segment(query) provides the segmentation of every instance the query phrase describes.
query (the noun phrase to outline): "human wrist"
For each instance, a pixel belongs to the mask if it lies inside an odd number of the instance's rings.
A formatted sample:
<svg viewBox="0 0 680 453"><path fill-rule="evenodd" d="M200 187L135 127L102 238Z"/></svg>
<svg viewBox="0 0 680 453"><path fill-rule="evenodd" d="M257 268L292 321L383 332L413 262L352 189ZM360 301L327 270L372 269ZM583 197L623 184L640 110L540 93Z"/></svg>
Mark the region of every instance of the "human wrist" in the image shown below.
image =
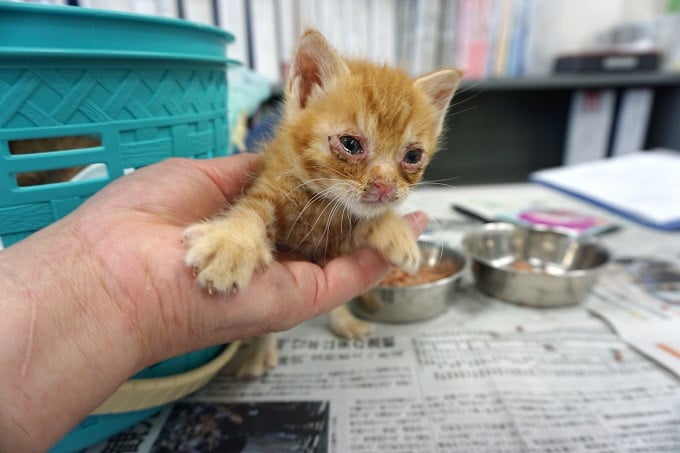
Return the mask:
<svg viewBox="0 0 680 453"><path fill-rule="evenodd" d="M107 294L97 276L96 267L84 243L77 238L68 221L64 220L7 249L0 252L0 273L3 277L0 287L0 322L4 331L0 352L0 366L3 371L0 381L0 450L20 451L46 448L85 416L141 366L144 359L137 334Z"/></svg>

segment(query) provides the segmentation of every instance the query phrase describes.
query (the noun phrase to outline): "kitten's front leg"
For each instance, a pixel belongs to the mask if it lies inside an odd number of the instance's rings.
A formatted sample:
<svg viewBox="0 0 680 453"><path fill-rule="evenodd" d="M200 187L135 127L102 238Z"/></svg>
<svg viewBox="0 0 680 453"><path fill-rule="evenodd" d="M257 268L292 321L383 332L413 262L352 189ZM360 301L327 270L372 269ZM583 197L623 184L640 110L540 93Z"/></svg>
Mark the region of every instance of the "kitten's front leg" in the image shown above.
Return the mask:
<svg viewBox="0 0 680 453"><path fill-rule="evenodd" d="M208 289L210 293L214 291L236 291L247 286L254 272L265 268L271 263L273 246L268 234L268 226L272 223L274 208L269 202L251 198L242 198L239 202L218 218L207 222L195 224L187 228L184 233L184 242L188 249L185 259L186 263L193 268L199 283Z"/></svg>
<svg viewBox="0 0 680 453"><path fill-rule="evenodd" d="M355 240L359 246L367 245L377 250L387 261L411 274L415 274L419 269L421 258L420 250L416 240L408 224L404 219L392 211L388 211L377 218L364 221L359 225L355 235Z"/></svg>
<svg viewBox="0 0 680 453"><path fill-rule="evenodd" d="M404 219L390 211L377 218L365 221L359 225L354 238L355 242L359 247L367 245L379 251L384 258L392 264L413 274L418 270L420 263L420 250L410 228ZM328 316L331 330L337 335L344 338L360 338L368 336L373 330L373 324L358 319L353 315L347 305L343 305L329 312Z"/></svg>

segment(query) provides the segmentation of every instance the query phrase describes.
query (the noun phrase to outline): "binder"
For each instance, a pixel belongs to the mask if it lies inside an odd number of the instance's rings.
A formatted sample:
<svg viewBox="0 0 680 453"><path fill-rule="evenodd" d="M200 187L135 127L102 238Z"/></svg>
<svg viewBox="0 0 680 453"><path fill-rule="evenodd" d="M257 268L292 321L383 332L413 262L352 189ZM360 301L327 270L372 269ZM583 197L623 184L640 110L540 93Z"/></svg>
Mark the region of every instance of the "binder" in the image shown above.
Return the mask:
<svg viewBox="0 0 680 453"><path fill-rule="evenodd" d="M530 180L550 187L599 206L648 227L664 230L680 230L680 160L680 152L664 149L657 149L646 152L638 152L596 161L537 171L530 175Z"/></svg>

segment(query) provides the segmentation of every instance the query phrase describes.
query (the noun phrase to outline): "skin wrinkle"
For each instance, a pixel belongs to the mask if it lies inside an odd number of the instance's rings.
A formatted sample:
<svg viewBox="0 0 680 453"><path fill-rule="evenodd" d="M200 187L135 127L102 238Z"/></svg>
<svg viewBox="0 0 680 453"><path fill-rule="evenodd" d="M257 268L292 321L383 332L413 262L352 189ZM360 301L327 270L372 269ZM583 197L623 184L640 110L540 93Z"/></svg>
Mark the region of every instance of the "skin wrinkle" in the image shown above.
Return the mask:
<svg viewBox="0 0 680 453"><path fill-rule="evenodd" d="M185 319L190 319L192 318L191 314L198 312L201 299L189 296L194 293L196 289L194 286L196 283L191 274L191 270L186 267L183 267L182 276L174 280L177 290L178 298L181 300L187 300L188 302L185 306ZM192 338L199 338L202 334L204 326L200 326L193 322L189 322L187 325L187 335ZM184 250L182 246L178 251L178 255L181 257Z"/></svg>
<svg viewBox="0 0 680 453"><path fill-rule="evenodd" d="M75 272L71 275L86 279L94 277L100 284L95 286L100 288L104 291L107 301L102 301L97 298L97 304L91 306L85 303L81 303L76 306L77 310L73 315L77 316L80 319L72 325L73 327L83 325L89 323L93 312L93 308L101 304L112 303L120 308L105 282L106 280L101 270L106 268L100 256L96 254L91 242L87 241L85 234L79 234L79 230L75 222L67 222L67 231L82 241L72 239L67 242L70 244L79 244L85 250L74 251L70 247L66 253L69 258L84 265L84 272ZM96 365L94 357L87 356L83 345L77 343L75 346L86 359L90 370L95 371L98 375L100 380L108 379L108 377L101 367ZM81 288L88 287L91 285L71 280L70 282L77 291ZM81 256L91 256L98 260L96 263L81 260ZM134 314L127 317L128 322L133 325L137 324L135 321L137 315ZM142 337L140 328L136 325L133 329L138 339ZM64 291L66 288L53 288L52 291Z"/></svg>
<svg viewBox="0 0 680 453"><path fill-rule="evenodd" d="M157 286L157 281L158 279L153 270L157 267L150 264L146 259L142 266L146 281L145 294L149 296L145 298L144 304L153 303L161 318L161 322L166 332L173 332L176 327L182 324L181 318L175 315L166 313L167 306L162 303L159 290ZM174 307L174 304L170 306Z"/></svg>
<svg viewBox="0 0 680 453"><path fill-rule="evenodd" d="M111 273L107 274L112 281L110 285L109 281L100 271L107 268L105 259L99 252L98 248L96 247L87 233L87 223L79 228L76 225L72 225L72 230L80 239L81 244L86 248L82 256L91 256L96 262L89 265L90 275L98 280L98 287L103 290L109 302L116 307L119 313L123 315L127 325L127 330L133 332L141 349L142 356L148 356L152 350L140 324L140 318L134 302L126 286ZM111 285L117 288L117 292L123 296L123 301L114 296Z"/></svg>
<svg viewBox="0 0 680 453"><path fill-rule="evenodd" d="M35 327L37 320L37 302L33 301L31 309L31 319L29 327L27 350L25 356L20 372L20 376L23 380L26 376L27 372L33 350L33 346L35 333Z"/></svg>
<svg viewBox="0 0 680 453"><path fill-rule="evenodd" d="M310 283L313 287L313 292L314 296L307 301L303 301L312 307L312 312L319 314L323 311L319 306L320 294L324 294L328 292L329 283L326 279L327 277L325 273L319 272L320 268L316 267L311 270L304 276L308 286ZM301 282L297 279L295 279L298 291L301 291Z"/></svg>
<svg viewBox="0 0 680 453"><path fill-rule="evenodd" d="M186 306L185 315L187 320L191 318L191 313L196 310L197 300L192 297L188 297L189 291L185 291L186 284L183 282L189 281L192 285L194 282L190 271L186 266L183 270L184 278L180 277L172 281L175 286L175 290L180 300L188 300L189 302ZM187 324L187 334L192 338L197 338L198 336L196 330L197 328L192 321Z"/></svg>

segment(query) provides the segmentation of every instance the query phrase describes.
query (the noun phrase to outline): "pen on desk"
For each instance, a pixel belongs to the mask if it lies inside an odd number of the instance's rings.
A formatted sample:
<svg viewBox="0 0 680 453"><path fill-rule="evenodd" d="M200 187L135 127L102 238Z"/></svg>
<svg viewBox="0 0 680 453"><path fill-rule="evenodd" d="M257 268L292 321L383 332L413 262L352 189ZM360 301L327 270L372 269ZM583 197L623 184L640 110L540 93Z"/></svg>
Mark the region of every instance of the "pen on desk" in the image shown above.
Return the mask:
<svg viewBox="0 0 680 453"><path fill-rule="evenodd" d="M493 222L493 220L479 213L473 211L465 207L456 204L452 204L451 207L455 212L460 214L466 217L474 219L479 221L483 223L488 223Z"/></svg>
<svg viewBox="0 0 680 453"><path fill-rule="evenodd" d="M621 229L621 225L616 223L613 223L596 230L592 235L595 236L601 236L612 233L616 232Z"/></svg>

